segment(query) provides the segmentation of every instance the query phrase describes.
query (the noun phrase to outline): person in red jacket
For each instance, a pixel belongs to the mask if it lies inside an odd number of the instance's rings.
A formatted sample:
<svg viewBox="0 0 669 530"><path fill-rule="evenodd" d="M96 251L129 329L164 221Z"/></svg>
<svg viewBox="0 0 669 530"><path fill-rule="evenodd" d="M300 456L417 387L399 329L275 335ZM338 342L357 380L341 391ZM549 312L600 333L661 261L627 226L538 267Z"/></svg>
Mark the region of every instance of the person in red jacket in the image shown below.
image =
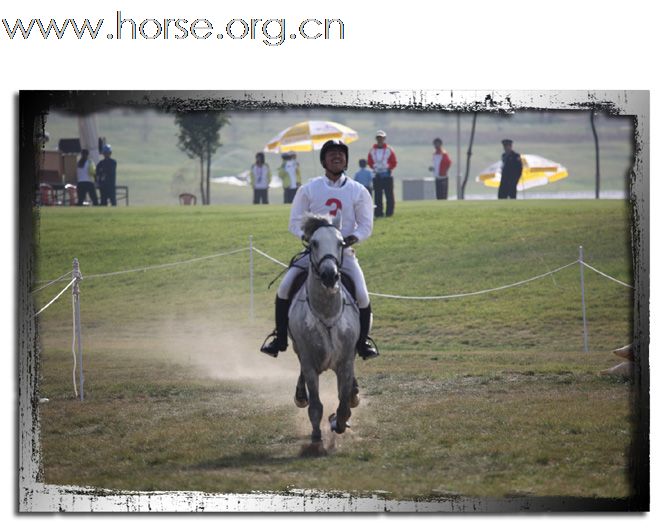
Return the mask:
<svg viewBox="0 0 669 530"><path fill-rule="evenodd" d="M373 182L375 209L374 213L375 217L383 217L383 196L385 193L386 201L386 209L385 216L390 218L393 214L395 205L394 190L392 172L397 164L396 156L394 151L386 142L386 133L380 129L376 134L376 144L374 144L369 152L367 160L369 166L374 172Z"/></svg>
<svg viewBox="0 0 669 530"><path fill-rule="evenodd" d="M433 145L435 149L433 156L432 165L429 169L435 178L436 192L436 198L446 200L448 197L448 171L452 163L450 158L443 146L443 141L439 138L435 138L433 141Z"/></svg>

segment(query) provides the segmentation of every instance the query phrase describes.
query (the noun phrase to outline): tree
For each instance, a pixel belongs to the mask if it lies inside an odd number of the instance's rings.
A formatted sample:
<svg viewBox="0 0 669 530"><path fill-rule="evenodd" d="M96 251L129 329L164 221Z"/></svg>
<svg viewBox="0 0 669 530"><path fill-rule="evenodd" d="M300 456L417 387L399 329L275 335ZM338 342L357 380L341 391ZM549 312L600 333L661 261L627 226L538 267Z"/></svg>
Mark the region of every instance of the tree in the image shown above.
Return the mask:
<svg viewBox="0 0 669 530"><path fill-rule="evenodd" d="M193 159L198 159L200 163L200 190L202 198L202 204L210 204L210 190L211 160L212 156L221 145L220 138L220 130L224 125L229 123L229 119L223 112L213 111L190 111L186 112L177 112L175 122L179 126L178 147Z"/></svg>
<svg viewBox="0 0 669 530"><path fill-rule="evenodd" d="M595 154L596 158L595 173L595 195L596 199L600 199L600 164L599 141L598 136L595 125L595 111L596 110L592 109L590 115L590 121L595 143Z"/></svg>
<svg viewBox="0 0 669 530"><path fill-rule="evenodd" d="M478 113L474 112L473 117L472 126L467 156L466 170L464 180L462 183L462 187L460 191L461 197L463 200L465 196L465 188L468 180L469 174L471 157L473 152L472 151L475 133L477 114Z"/></svg>

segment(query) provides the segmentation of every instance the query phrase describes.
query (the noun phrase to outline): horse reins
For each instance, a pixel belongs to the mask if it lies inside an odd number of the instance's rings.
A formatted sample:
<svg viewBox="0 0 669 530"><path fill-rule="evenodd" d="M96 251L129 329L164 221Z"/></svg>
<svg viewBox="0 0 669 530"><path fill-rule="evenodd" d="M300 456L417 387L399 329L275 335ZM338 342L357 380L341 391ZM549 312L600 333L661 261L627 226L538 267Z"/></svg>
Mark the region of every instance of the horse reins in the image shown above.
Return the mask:
<svg viewBox="0 0 669 530"><path fill-rule="evenodd" d="M306 254L309 254L309 261L314 273L319 280L321 277L318 270L325 259L333 259L337 266L338 270L340 270L343 263L344 255L344 249L348 246L344 244L341 250L339 259L335 256L331 254L327 254L320 259L315 265L312 258L311 243L304 241L305 250L298 253L291 258L289 265L276 276L268 285L268 290L275 283L277 279L283 275L288 270L295 265L298 260ZM332 228L338 230L340 230L333 225L325 225L318 228Z"/></svg>
<svg viewBox="0 0 669 530"><path fill-rule="evenodd" d="M340 271L343 263L345 244L341 247L339 259L332 254L326 254L315 264L312 258L313 254L311 247L311 241L307 249L309 256L309 260L313 271L316 276L319 280L322 280L321 276L319 272L320 267L325 260L330 259L334 260L338 270L338 276L340 276ZM333 225L325 225L318 228L332 228L338 231L340 230Z"/></svg>

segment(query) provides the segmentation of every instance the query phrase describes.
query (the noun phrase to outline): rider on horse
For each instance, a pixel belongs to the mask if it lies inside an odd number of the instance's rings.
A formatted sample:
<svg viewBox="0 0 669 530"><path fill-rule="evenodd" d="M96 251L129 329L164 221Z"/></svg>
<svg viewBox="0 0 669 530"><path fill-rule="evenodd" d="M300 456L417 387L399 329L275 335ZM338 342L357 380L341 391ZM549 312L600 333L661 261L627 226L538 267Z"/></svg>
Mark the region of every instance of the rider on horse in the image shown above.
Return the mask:
<svg viewBox="0 0 669 530"><path fill-rule="evenodd" d="M371 319L371 305L363 273L351 246L371 236L373 225L373 204L369 193L365 187L344 175L348 162L348 147L343 142L330 140L324 144L320 152L320 160L326 174L299 188L292 205L289 228L292 233L300 238L304 237L301 225L303 216L307 213L335 215L339 213L342 219L342 234L346 246L341 271L350 277L356 286L354 296L359 307L360 321L360 334L356 348L359 355L365 360L379 355L368 337ZM278 289L275 304L276 328L272 335L274 339L268 344L263 344L260 351L276 357L279 352L287 350L288 320L291 288L295 280L309 265L309 257L306 253L292 263Z"/></svg>

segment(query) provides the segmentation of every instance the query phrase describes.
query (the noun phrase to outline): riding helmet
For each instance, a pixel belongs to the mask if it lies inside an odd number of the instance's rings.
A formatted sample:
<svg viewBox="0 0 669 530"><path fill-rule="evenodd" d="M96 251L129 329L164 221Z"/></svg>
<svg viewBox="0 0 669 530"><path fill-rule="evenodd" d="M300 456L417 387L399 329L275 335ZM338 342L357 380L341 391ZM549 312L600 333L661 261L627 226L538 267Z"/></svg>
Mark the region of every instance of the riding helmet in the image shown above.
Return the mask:
<svg viewBox="0 0 669 530"><path fill-rule="evenodd" d="M337 140L328 140L322 147L320 153L320 160L323 167L325 162L325 156L328 150L336 149L344 152L346 158L346 162L348 163L349 157L349 150L347 145L343 141Z"/></svg>

